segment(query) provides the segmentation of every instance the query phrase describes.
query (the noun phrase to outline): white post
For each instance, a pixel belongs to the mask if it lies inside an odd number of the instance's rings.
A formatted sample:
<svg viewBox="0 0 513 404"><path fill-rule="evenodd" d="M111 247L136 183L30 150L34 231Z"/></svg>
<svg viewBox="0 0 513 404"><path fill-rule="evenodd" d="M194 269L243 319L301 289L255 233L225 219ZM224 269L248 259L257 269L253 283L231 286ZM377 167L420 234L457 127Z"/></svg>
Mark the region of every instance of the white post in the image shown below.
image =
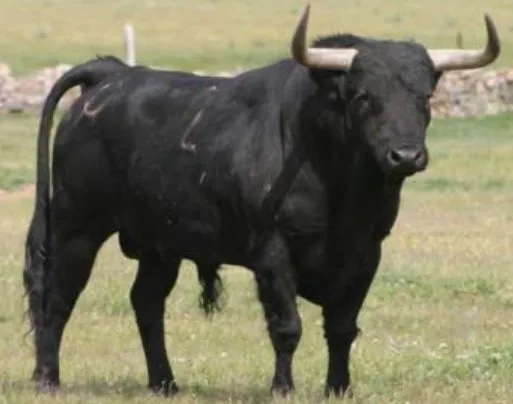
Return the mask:
<svg viewBox="0 0 513 404"><path fill-rule="evenodd" d="M124 27L123 33L125 49L125 60L127 64L131 66L135 65L135 49L134 30L131 24L126 23Z"/></svg>

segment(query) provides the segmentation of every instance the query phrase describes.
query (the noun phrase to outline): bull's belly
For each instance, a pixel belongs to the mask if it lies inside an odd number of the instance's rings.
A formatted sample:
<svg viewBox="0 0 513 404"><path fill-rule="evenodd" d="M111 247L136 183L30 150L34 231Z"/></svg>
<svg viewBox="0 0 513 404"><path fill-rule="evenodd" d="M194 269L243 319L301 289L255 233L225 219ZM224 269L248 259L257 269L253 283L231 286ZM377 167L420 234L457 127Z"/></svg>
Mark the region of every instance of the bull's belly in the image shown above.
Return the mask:
<svg viewBox="0 0 513 404"><path fill-rule="evenodd" d="M137 220L125 220L122 232L132 245L134 249L140 252L147 251L157 251L163 258L180 256L181 257L195 260L199 259L207 261L216 260L220 259L220 248L222 244L217 230L207 223L201 221L184 219L177 220L165 219L158 221L148 221L144 223L144 215L141 215Z"/></svg>
<svg viewBox="0 0 513 404"><path fill-rule="evenodd" d="M214 209L206 210L196 209L192 211L177 208L160 210L156 208L150 209L135 206L126 210L123 216L120 233L123 233L133 250L141 252L146 250L157 251L163 259L178 257L192 260L198 263L223 263L239 265L243 261L242 257L246 248L248 237L247 231L241 230L248 227L227 223L227 219L221 220L220 216ZM240 230L228 231L227 228Z"/></svg>

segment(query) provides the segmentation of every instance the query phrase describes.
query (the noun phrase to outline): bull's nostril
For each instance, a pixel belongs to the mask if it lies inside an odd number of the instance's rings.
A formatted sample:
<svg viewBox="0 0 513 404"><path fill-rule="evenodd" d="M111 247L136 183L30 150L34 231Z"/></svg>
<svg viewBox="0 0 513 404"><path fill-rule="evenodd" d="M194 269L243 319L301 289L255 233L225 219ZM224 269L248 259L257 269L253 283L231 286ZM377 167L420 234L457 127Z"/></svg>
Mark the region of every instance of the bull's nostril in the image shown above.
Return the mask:
<svg viewBox="0 0 513 404"><path fill-rule="evenodd" d="M401 163L402 158L401 153L397 152L397 151L392 149L389 153L389 159L391 163L397 164Z"/></svg>
<svg viewBox="0 0 513 404"><path fill-rule="evenodd" d="M414 161L417 161L421 159L423 154L422 151L423 150L417 150L417 151L414 156Z"/></svg>

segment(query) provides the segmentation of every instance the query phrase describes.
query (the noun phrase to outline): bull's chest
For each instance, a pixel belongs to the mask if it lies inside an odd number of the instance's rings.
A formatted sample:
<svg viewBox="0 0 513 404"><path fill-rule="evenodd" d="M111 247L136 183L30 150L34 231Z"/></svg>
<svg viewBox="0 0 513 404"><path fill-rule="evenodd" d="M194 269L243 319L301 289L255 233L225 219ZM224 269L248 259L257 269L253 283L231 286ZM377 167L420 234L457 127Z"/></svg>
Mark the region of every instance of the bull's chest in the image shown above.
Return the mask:
<svg viewBox="0 0 513 404"><path fill-rule="evenodd" d="M297 238L291 242L291 259L296 271L297 286L299 295L315 304L322 304L323 300L329 295L337 292L332 289L337 285L343 286L355 276L358 271L366 270L362 264L365 260L366 255L370 254L382 241L390 231L396 216L395 209L384 213L359 217L355 216L350 220L341 220L339 225L328 226L323 233L316 236Z"/></svg>

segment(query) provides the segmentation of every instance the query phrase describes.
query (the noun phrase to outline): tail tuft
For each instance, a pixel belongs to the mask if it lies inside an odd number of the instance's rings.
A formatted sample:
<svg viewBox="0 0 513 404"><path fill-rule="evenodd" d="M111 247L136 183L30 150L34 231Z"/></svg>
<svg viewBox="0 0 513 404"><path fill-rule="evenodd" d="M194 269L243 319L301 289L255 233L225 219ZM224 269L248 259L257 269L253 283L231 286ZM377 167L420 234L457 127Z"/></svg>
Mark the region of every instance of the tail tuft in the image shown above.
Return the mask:
<svg viewBox="0 0 513 404"><path fill-rule="evenodd" d="M48 223L44 216L41 218L41 211L37 211L32 221L25 245L25 259L23 271L23 275L24 295L28 302L28 307L23 316L28 317L30 326L29 333L36 332L36 337L42 329L44 320L46 268L48 261L48 239L45 234L47 230Z"/></svg>
<svg viewBox="0 0 513 404"><path fill-rule="evenodd" d="M220 265L219 264L211 265L213 264L206 265L198 264L198 275L199 281L202 287L202 291L199 297L199 305L202 309L207 317L213 315L215 311L222 311L222 305L220 302L220 298L224 290L222 281L218 273Z"/></svg>

